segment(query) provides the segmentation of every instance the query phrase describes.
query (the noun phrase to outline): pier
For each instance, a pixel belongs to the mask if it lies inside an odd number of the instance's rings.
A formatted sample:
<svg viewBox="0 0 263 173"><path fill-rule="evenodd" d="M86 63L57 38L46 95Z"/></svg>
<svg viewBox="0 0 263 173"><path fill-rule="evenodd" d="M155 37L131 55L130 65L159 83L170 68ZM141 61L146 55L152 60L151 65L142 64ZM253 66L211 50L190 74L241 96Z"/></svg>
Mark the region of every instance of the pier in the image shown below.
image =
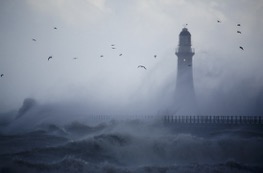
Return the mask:
<svg viewBox="0 0 263 173"><path fill-rule="evenodd" d="M184 115L166 115L168 116L164 116L163 119L165 123L182 124L244 124L242 125L249 124L254 124L263 125L263 117L261 116L224 116L218 115L220 116L204 115L196 115L192 116Z"/></svg>

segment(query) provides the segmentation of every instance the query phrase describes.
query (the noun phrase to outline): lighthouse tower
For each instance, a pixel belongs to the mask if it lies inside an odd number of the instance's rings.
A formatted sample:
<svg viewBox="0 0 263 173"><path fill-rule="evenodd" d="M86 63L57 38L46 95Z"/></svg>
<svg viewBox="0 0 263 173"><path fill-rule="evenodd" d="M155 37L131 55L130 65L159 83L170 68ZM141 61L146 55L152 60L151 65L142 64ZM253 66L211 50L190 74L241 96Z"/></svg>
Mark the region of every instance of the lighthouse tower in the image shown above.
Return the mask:
<svg viewBox="0 0 263 173"><path fill-rule="evenodd" d="M177 49L176 50L175 54L176 54L178 58L177 69L177 73L176 88L175 93L176 101L175 105L178 113L185 114L192 114L196 112L196 104L194 88L193 77L193 63L192 59L194 54L194 49L191 48L191 35L187 28L183 28L179 35L179 44Z"/></svg>

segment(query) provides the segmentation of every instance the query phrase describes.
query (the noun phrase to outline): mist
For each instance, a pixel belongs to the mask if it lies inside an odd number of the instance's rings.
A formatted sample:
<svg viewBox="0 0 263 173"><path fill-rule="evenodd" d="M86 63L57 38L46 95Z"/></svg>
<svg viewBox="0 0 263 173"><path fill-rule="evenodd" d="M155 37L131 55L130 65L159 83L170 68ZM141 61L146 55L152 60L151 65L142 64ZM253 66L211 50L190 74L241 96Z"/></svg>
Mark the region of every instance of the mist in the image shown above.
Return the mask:
<svg viewBox="0 0 263 173"><path fill-rule="evenodd" d="M262 31L262 22L260 18L262 11L262 3L258 1L235 1L231 2L203 1L161 1L157 0L149 2L144 1L122 2L116 0L108 1L101 0L95 2L87 0L70 2L62 1L40 1L22 0L24 1L1 2L1 46L0 73L5 75L0 79L0 112L4 113L21 109L24 99L31 98L37 101L41 106L48 105L52 108L56 106L70 108L72 113L85 115L94 114L120 114L124 116L132 114L148 114L155 115L161 112L173 114L188 114L188 112L181 112L175 101L175 94L177 66L177 58L175 54L175 49L178 45L178 36L182 28L186 23L192 36L192 47L196 49L193 59L194 83L197 103L199 108L196 114L219 114L230 115L237 114L262 115L262 61L260 49L263 42ZM147 70L137 68L138 65L145 65ZM238 48L242 45L246 49L243 51ZM236 30L241 30L243 34L237 34ZM50 61L46 61L49 56L53 57ZM242 23L239 28L236 23ZM111 48L112 43L116 49ZM217 23L218 19L222 23ZM33 37L37 41L32 41Z"/></svg>

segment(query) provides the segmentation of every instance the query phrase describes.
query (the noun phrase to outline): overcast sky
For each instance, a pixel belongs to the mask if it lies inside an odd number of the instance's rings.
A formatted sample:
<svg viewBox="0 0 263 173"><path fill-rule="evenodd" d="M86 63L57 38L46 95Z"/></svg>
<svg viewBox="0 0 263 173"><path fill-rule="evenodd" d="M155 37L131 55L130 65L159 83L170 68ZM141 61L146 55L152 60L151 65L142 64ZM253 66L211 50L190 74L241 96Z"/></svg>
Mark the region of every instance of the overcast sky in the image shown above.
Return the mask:
<svg viewBox="0 0 263 173"><path fill-rule="evenodd" d="M175 49L178 45L178 35L187 22L189 31L192 35L192 45L195 50L193 69L195 90L199 106L203 108L210 108L202 112L226 113L263 114L263 59L262 55L263 37L263 1L259 0L101 0L0 0L0 74L5 74L0 80L0 113L19 108L25 98L33 98L42 104L72 102L93 108L95 112L105 110L129 113L140 112L155 112L162 109L172 103L176 80L177 60ZM138 65L144 65L148 70L137 68ZM240 50L238 46L244 46L244 51ZM111 44L115 45L116 49L111 49ZM243 34L238 34L236 30L240 30ZM48 61L49 56L54 57ZM240 23L240 28L236 25ZM156 53L157 58L153 58Z"/></svg>

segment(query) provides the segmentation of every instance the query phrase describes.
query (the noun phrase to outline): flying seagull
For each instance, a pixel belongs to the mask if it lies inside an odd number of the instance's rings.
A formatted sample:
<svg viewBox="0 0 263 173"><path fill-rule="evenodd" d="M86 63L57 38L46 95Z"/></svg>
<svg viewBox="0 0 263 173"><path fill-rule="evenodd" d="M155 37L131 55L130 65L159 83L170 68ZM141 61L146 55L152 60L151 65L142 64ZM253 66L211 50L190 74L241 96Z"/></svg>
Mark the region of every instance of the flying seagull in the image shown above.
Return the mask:
<svg viewBox="0 0 263 173"><path fill-rule="evenodd" d="M237 26L241 26L241 24L237 24Z"/></svg>
<svg viewBox="0 0 263 173"><path fill-rule="evenodd" d="M241 34L241 31L237 31L237 33Z"/></svg>
<svg viewBox="0 0 263 173"><path fill-rule="evenodd" d="M54 27L55 30L57 30L57 27Z"/></svg>
<svg viewBox="0 0 263 173"><path fill-rule="evenodd" d="M217 23L221 23L221 21L219 20L217 20Z"/></svg>
<svg viewBox="0 0 263 173"><path fill-rule="evenodd" d="M48 61L53 57L51 56L49 56L48 59Z"/></svg>
<svg viewBox="0 0 263 173"><path fill-rule="evenodd" d="M158 57L156 56L158 55L154 55L154 58Z"/></svg>
<svg viewBox="0 0 263 173"><path fill-rule="evenodd" d="M33 38L32 41L36 41L37 40Z"/></svg>
<svg viewBox="0 0 263 173"><path fill-rule="evenodd" d="M5 76L3 75L5 74L1 74L1 77Z"/></svg>
<svg viewBox="0 0 263 173"><path fill-rule="evenodd" d="M140 65L136 68L144 68L146 71L146 67L142 65Z"/></svg>
<svg viewBox="0 0 263 173"><path fill-rule="evenodd" d="M119 54L119 56L122 56L122 54Z"/></svg>
<svg viewBox="0 0 263 173"><path fill-rule="evenodd" d="M117 49L114 47L112 47L112 49Z"/></svg>
<svg viewBox="0 0 263 173"><path fill-rule="evenodd" d="M244 50L244 48L242 46L238 47L242 50Z"/></svg>
<svg viewBox="0 0 263 173"><path fill-rule="evenodd" d="M103 57L103 55L100 55L100 57Z"/></svg>
<svg viewBox="0 0 263 173"><path fill-rule="evenodd" d="M78 58L76 57L72 58L75 60Z"/></svg>
<svg viewBox="0 0 263 173"><path fill-rule="evenodd" d="M113 44L110 46L115 46L115 44Z"/></svg>

